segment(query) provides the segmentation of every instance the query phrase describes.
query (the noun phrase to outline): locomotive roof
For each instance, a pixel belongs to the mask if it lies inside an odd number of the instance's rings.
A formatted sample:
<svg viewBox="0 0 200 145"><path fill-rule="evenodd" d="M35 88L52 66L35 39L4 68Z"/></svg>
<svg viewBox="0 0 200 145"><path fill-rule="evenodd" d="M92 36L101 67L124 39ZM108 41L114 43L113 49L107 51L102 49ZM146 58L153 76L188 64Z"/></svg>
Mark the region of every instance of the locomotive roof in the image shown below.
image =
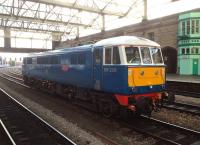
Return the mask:
<svg viewBox="0 0 200 145"><path fill-rule="evenodd" d="M92 45L84 45L82 46L73 47L69 48L65 48L56 50L52 50L38 53L32 53L27 56L27 57L42 56L49 55L62 54L64 52L72 51L73 49L73 53L75 51L89 51L91 49Z"/></svg>
<svg viewBox="0 0 200 145"><path fill-rule="evenodd" d="M120 36L118 37L114 37L106 39L101 40L97 42L93 45L87 45L80 46L69 48L65 48L56 50L37 53L33 53L28 56L29 57L38 56L51 55L60 54L64 52L73 51L86 51L91 49L92 47L93 46L105 46L122 45L131 45L148 46L152 46L157 47L161 46L159 44L155 42L141 37L133 36Z"/></svg>
<svg viewBox="0 0 200 145"><path fill-rule="evenodd" d="M159 44L155 42L141 37L133 36L120 36L118 37L114 37L106 39L101 40L95 43L94 46L101 46L116 45L133 45L148 46L153 46L157 47L161 46Z"/></svg>

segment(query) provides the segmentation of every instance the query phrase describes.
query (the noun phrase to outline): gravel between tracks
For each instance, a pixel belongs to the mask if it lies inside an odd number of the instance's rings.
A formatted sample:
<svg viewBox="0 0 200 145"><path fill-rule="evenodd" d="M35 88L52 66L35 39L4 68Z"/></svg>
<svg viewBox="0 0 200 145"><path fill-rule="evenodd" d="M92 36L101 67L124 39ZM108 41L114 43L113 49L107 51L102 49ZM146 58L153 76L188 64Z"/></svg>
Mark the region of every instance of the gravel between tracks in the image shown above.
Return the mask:
<svg viewBox="0 0 200 145"><path fill-rule="evenodd" d="M195 98L187 96L177 95L176 96L176 101L190 104L200 106L200 98Z"/></svg>
<svg viewBox="0 0 200 145"><path fill-rule="evenodd" d="M161 111L157 112L154 112L152 115L152 117L154 117L158 119L163 120L167 122L173 123L188 128L195 130L200 131L200 116L197 116L191 115L187 113L181 113L177 111L171 110L166 109L162 108ZM198 98L194 98L186 96L178 95L176 95L176 101L179 102L186 103L199 106L200 104L200 99Z"/></svg>
<svg viewBox="0 0 200 145"><path fill-rule="evenodd" d="M27 89L17 85L11 82L9 82L0 78L0 86L7 91L13 96L34 112L40 116L58 129L71 139L78 144L83 145L99 145L104 144L100 140L91 134L91 132L99 132L104 135L112 139L116 142L123 145L135 145L133 144L146 145L155 144L156 140L152 138L144 136L133 131L127 128L124 128L114 121L107 119L93 113L88 112L66 102L62 99L56 98L59 96L53 96L33 90Z"/></svg>
<svg viewBox="0 0 200 145"><path fill-rule="evenodd" d="M158 112L153 112L152 117L156 118L160 120L161 120L181 126L195 130L200 131L200 116L196 116L185 113L181 113L177 111L165 109L163 108Z"/></svg>
<svg viewBox="0 0 200 145"><path fill-rule="evenodd" d="M18 94L17 98L16 96L14 97L18 100L28 108L34 112L38 115L45 120L48 120L48 123L52 125L56 128L57 128L62 132L69 138L71 139L76 143L82 145L105 145L95 137L77 126L77 125L70 122L66 120L62 117L56 114L50 110L46 108L45 108L39 104L34 102L27 98L25 98L19 94Z"/></svg>

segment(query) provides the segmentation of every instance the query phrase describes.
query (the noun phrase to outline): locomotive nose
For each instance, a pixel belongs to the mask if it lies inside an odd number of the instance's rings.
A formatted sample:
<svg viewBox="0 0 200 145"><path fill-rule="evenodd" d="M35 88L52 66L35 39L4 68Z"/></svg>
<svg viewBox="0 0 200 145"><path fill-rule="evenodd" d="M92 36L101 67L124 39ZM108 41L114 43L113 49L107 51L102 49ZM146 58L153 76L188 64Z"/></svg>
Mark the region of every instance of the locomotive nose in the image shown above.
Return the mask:
<svg viewBox="0 0 200 145"><path fill-rule="evenodd" d="M165 68L163 67L157 67L153 66L155 67L129 67L128 70L128 83L129 87L148 86L159 85L160 85L165 83Z"/></svg>

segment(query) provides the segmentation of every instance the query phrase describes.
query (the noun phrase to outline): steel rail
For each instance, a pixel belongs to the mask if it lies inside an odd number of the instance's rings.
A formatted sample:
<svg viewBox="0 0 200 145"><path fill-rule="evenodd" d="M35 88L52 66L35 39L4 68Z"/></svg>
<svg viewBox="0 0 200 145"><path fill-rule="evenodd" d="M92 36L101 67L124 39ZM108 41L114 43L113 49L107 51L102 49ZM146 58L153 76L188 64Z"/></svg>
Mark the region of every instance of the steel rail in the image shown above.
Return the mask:
<svg viewBox="0 0 200 145"><path fill-rule="evenodd" d="M1 113L3 109L4 114L9 115L3 120L6 120L7 124L10 124L10 122L14 122L14 124L25 132L27 132L28 134L29 135L26 134L28 137L27 141L28 140L32 141L33 139L38 137L42 139L42 141L51 144L54 142L54 143L70 145L75 145L75 143L60 132L36 114L30 110L21 103L14 98L4 90L1 88L0 87L1 97ZM34 124L38 124L33 128L37 128L38 129L34 129L36 137L29 136L30 134L28 132L27 127L30 131L29 125L31 124L31 126L34 126ZM15 137L19 144L21 141L17 135ZM51 135L51 137L53 140L50 141L48 140ZM10 106L4 106L8 104L10 104ZM15 111L11 111L14 109L15 109ZM27 119L24 119L24 115L25 117ZM1 95L3 94L4 96ZM20 122L18 121L21 120ZM13 119L14 117L14 121Z"/></svg>
<svg viewBox="0 0 200 145"><path fill-rule="evenodd" d="M110 139L102 134L98 132L93 132L91 131L93 135L94 135L101 140L107 144L112 145L120 145L118 144L111 139ZM30 87L25 85L14 80L10 79L7 78L0 75L0 77L1 77L9 81L11 81L18 84L19 85L20 85L27 88L32 88Z"/></svg>
<svg viewBox="0 0 200 145"><path fill-rule="evenodd" d="M183 91L177 90L167 89L167 92L171 92L175 95L183 95L189 97L196 98L200 98L200 93L196 92Z"/></svg>
<svg viewBox="0 0 200 145"><path fill-rule="evenodd" d="M3 77L0 73L0 77L7 80L15 83L19 85L27 88L31 88L31 87L24 84L16 81L16 80L8 78L4 76Z"/></svg>
<svg viewBox="0 0 200 145"><path fill-rule="evenodd" d="M1 119L0 118L0 123L7 136L9 139L9 141L13 144L11 145L16 145L16 144L14 140L9 132Z"/></svg>
<svg viewBox="0 0 200 145"><path fill-rule="evenodd" d="M5 73L1 73L4 75L11 78L16 80L21 81L23 82L24 80L22 78L16 77L13 76Z"/></svg>
<svg viewBox="0 0 200 145"><path fill-rule="evenodd" d="M163 105L163 107L169 109L178 111L188 113L194 115L200 115L200 106L193 105L184 103L177 102L169 103L165 102Z"/></svg>
<svg viewBox="0 0 200 145"><path fill-rule="evenodd" d="M163 137L162 132L168 132L168 134L172 134L173 135L174 133L175 132L181 136L185 136L184 137L183 139L186 141L191 141L189 142L196 141L200 141L200 132L193 130L189 129L173 124L168 123L163 121L152 118L150 118L146 116L141 116L140 119L142 120L137 120L134 124L132 123L129 124L129 127L134 129L134 130L143 134L145 134L152 137L160 140L167 143L177 145L182 144L184 143L175 139L174 140L172 135L172 137L171 139L167 136L169 135L164 136ZM156 131L161 132L161 134L160 136L158 132L156 135L155 131L154 131L150 129L152 126L152 129L159 128L159 127L162 129ZM143 125L141 126L138 125L141 123L143 123ZM154 123L158 125L155 126L153 125ZM171 132L169 131L167 130L171 130ZM193 137L194 135L194 139ZM145 123L147 124L144 124ZM145 125L147 126L144 126Z"/></svg>
<svg viewBox="0 0 200 145"><path fill-rule="evenodd" d="M186 128L173 124L166 122L153 118L148 117L144 115L140 115L142 116L135 118L128 122L122 122L123 125L128 126L128 128L131 128L136 131L159 140L162 142L169 144L177 145L188 144L192 144L198 142L200 142L200 132Z"/></svg>
<svg viewBox="0 0 200 145"><path fill-rule="evenodd" d="M17 76L21 78L22 78L22 74L16 73L9 71L7 71L11 74Z"/></svg>

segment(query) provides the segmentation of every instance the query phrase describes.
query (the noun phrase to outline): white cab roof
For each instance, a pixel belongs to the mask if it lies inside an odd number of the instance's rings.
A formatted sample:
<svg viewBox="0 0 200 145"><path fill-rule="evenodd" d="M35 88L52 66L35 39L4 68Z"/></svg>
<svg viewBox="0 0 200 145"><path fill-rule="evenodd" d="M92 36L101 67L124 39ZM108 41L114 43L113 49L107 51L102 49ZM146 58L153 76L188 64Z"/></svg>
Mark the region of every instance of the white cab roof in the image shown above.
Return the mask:
<svg viewBox="0 0 200 145"><path fill-rule="evenodd" d="M160 45L159 44L155 42L141 37L131 36L120 36L118 37L114 37L106 39L104 39L95 43L94 46L105 46L120 45L132 45L145 46L149 46L160 47Z"/></svg>

